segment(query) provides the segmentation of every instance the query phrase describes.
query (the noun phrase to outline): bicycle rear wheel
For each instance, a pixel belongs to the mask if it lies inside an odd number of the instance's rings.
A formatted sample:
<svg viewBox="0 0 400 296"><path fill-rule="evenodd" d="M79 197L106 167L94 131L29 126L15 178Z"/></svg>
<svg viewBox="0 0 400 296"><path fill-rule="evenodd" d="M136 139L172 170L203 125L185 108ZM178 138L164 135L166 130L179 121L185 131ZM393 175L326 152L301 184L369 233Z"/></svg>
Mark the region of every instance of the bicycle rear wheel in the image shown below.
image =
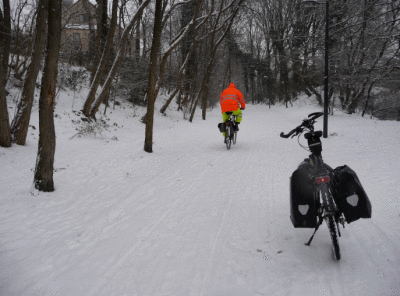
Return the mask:
<svg viewBox="0 0 400 296"><path fill-rule="evenodd" d="M236 142L236 131L235 124L232 122L231 121L230 128L230 133L231 137L230 137L233 144L237 143Z"/></svg>
<svg viewBox="0 0 400 296"><path fill-rule="evenodd" d="M331 238L333 249L333 253L336 260L340 260L341 256L340 250L337 233L336 224L333 216L326 218L327 219L326 222L327 223Z"/></svg>
<svg viewBox="0 0 400 296"><path fill-rule="evenodd" d="M337 260L340 260L341 256L338 238L338 236L335 219L334 218L334 203L332 195L327 187L321 192L323 195L323 202L324 202L329 214L325 219L326 222L329 230L332 243L333 251L334 258Z"/></svg>
<svg viewBox="0 0 400 296"><path fill-rule="evenodd" d="M230 122L226 129L225 140L226 146L228 151L230 149L232 140L231 139L231 131L232 133L231 125L232 125Z"/></svg>
<svg viewBox="0 0 400 296"><path fill-rule="evenodd" d="M237 126L237 123L233 124L232 123L232 127L233 137L232 138L233 144L236 144L237 138L237 128L236 130Z"/></svg>

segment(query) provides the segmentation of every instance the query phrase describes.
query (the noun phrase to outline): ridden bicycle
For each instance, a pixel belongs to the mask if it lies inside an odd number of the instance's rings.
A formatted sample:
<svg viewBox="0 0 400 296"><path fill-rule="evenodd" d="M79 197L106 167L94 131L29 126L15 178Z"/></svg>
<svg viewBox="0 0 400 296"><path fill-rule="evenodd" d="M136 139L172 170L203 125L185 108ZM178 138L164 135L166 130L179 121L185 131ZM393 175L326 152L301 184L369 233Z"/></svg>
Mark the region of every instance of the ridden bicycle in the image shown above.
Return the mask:
<svg viewBox="0 0 400 296"><path fill-rule="evenodd" d="M238 125L236 122L236 116L232 113L234 112L226 112L226 114L230 116L228 120L225 121L225 143L228 150L230 149L231 145L231 143L236 144L237 139L237 135Z"/></svg>
<svg viewBox="0 0 400 296"><path fill-rule="evenodd" d="M336 203L335 186L332 181L333 177L333 171L328 165L324 164L321 153L322 149L321 139L322 131L314 131L315 120L324 114L321 112L316 112L308 115L308 119L304 119L301 125L298 126L287 134L281 133L280 136L286 138L304 135L308 142L308 148L311 153L308 158L304 160L293 174L291 180L291 219L294 227L315 228L314 233L305 245L309 246L320 225L325 221L329 230L335 259L339 260L341 256L338 238L341 236L339 226L341 223L344 229L345 220L339 207Z"/></svg>

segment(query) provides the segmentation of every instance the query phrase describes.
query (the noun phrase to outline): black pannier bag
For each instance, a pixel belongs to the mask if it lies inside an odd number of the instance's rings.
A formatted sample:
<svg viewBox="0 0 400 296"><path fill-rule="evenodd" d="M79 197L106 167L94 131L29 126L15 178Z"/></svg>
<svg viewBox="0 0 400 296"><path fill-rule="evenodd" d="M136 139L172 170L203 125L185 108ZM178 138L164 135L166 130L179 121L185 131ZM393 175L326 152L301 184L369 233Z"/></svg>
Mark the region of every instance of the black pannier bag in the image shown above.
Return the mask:
<svg viewBox="0 0 400 296"><path fill-rule="evenodd" d="M347 222L350 223L357 220L361 218L371 218L371 205L370 201L359 180L356 173L352 169L346 165L334 168L334 186L335 198L339 208L343 213Z"/></svg>
<svg viewBox="0 0 400 296"><path fill-rule="evenodd" d="M313 168L308 162L302 162L299 166L293 173L290 179L290 202L291 220L295 228L315 228L317 224L317 208L316 199L314 195L314 182L312 182L313 172Z"/></svg>
<svg viewBox="0 0 400 296"><path fill-rule="evenodd" d="M220 131L221 132L225 132L225 124L224 123L220 123L219 122L218 127Z"/></svg>

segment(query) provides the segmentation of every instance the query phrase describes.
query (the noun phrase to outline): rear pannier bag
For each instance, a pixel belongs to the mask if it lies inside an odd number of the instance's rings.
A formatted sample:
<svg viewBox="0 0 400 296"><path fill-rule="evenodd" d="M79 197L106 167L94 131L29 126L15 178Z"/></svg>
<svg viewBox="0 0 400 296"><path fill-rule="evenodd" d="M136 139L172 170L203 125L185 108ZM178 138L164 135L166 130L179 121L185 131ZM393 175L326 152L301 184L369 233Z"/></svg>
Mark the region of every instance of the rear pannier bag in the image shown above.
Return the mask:
<svg viewBox="0 0 400 296"><path fill-rule="evenodd" d="M340 209L343 213L346 219L347 223L350 223L357 220L361 218L371 218L371 205L370 201L359 180L356 173L352 169L346 165L334 168L335 197L337 203Z"/></svg>
<svg viewBox="0 0 400 296"><path fill-rule="evenodd" d="M299 166L293 173L290 179L290 207L291 215L290 217L294 227L297 228L315 228L317 224L317 207L316 200L314 194L314 183L312 182L313 170L312 166L306 162L302 162Z"/></svg>
<svg viewBox="0 0 400 296"><path fill-rule="evenodd" d="M218 127L220 131L221 132L225 132L225 124L224 123L220 123L219 122Z"/></svg>

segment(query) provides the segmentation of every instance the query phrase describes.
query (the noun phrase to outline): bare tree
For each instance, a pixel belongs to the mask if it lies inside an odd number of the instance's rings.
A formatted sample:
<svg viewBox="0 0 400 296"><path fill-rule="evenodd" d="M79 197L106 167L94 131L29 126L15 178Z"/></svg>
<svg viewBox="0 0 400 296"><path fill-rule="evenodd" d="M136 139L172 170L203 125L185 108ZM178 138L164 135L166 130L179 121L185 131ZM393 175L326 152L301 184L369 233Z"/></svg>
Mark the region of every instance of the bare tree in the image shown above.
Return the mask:
<svg viewBox="0 0 400 296"><path fill-rule="evenodd" d="M93 103L89 103L85 102L85 105L89 105L91 106L89 114L89 117L94 117L98 110L101 104L107 96L113 80L114 79L121 61L124 55L126 45L128 41L129 34L132 29L134 25L138 20L143 10L147 7L151 0L145 0L142 4L138 9L133 17L130 22L124 30L122 34L121 38L118 43L119 47L115 58L112 66L106 79L99 96L95 100Z"/></svg>
<svg viewBox="0 0 400 296"><path fill-rule="evenodd" d="M40 8L44 9L38 9L36 22L35 39L34 50L32 56L31 62L29 66L27 76L25 80L20 101L18 105L16 114L11 125L11 133L12 141L19 145L25 145L33 102L36 82L40 67L42 56L43 45L46 37L46 24L48 5L48 0L40 0L38 4Z"/></svg>
<svg viewBox="0 0 400 296"><path fill-rule="evenodd" d="M175 89L159 112L164 113L166 109L172 101L176 94L179 94L178 99L183 94L183 100L179 100L179 108L186 105L185 109L189 109L192 113L200 98L203 98L203 107L207 109L207 105L204 101L208 100L209 84L209 80L214 63L214 59L217 54L216 52L221 42L225 39L226 33L223 33L223 38L218 40L218 45L214 47L215 38L219 37L221 30L225 30L227 26L230 22L232 13L235 9L237 4L243 1L231 0L227 5L225 1L219 1L220 6L219 10L215 11L215 0L208 1L198 1L195 7L191 7L194 11L193 17L190 21L186 20L187 26L180 29L182 33L177 35L171 43L171 47L165 51L161 63L159 80L157 84L157 92L162 85L163 81L163 64L166 64L169 51L177 46L182 43L181 53L186 53L182 58L182 63L179 67L179 71L174 82ZM197 58L204 52L202 59L213 60L211 64L193 62L192 54L197 51ZM198 85L194 85L194 80L201 81L205 81ZM204 46L207 40L211 40L211 46ZM199 11L203 12L208 10L208 13L200 15ZM194 91L193 96L188 94ZM200 9L201 5L203 5L203 9ZM205 110L203 116L205 119ZM187 108L190 103L191 107ZM190 32L190 37L187 33ZM193 74L187 74L188 72Z"/></svg>
<svg viewBox="0 0 400 296"><path fill-rule="evenodd" d="M39 134L38 151L35 170L34 179L35 188L41 191L49 192L54 191L53 173L54 167L54 158L56 143L54 121L54 102L55 96L59 54L60 46L61 24L61 16L62 0L50 0L48 7L48 33L46 53L46 59L42 81L39 104ZM38 9L44 9L42 6Z"/></svg>
<svg viewBox="0 0 400 296"><path fill-rule="evenodd" d="M9 117L7 107L6 95L5 90L5 84L1 82L0 85L0 146L5 147L11 147L11 137L10 128ZM0 81L3 81L3 77L4 73L2 67L3 67L1 62L0 65Z"/></svg>
<svg viewBox="0 0 400 296"><path fill-rule="evenodd" d="M106 67L109 57L109 55L114 38L117 24L118 0L113 0L112 9L112 15L110 27L104 47L102 55L100 60L97 64L97 69L92 77L91 81L92 81L90 88L89 93L84 105L83 110L84 115L88 117L90 116L90 112L91 106L95 99L96 92L104 75Z"/></svg>
<svg viewBox="0 0 400 296"><path fill-rule="evenodd" d="M32 50L34 33L34 27L33 23L36 17L36 6L28 0L18 0L13 10L14 11L12 19L12 28L11 35L13 40L10 55L10 66L14 71L14 76L21 81L27 70ZM27 15L25 12L30 9L32 13Z"/></svg>
<svg viewBox="0 0 400 296"><path fill-rule="evenodd" d="M189 32L192 32L193 41L191 44L190 48L186 54L186 57L181 67L180 68L176 84L177 88L174 93L166 103L159 112L164 113L166 109L180 88L181 80L189 62L191 60L191 56L194 51L196 42L194 42L197 31L204 25L212 13L213 9L204 17L200 23L196 27L196 23L199 21L198 16L200 5L203 0L196 0L194 8L194 12L193 17L179 33L174 38L170 43L170 46L166 49L162 55L157 83L154 95L155 99L157 98L160 89L164 81L163 77L168 60L174 49L175 49L182 43ZM146 123L147 118L147 114L142 118L142 122ZM171 7L169 12L170 14L175 7ZM182 4L182 2L177 4ZM165 20L163 22L165 25Z"/></svg>
<svg viewBox="0 0 400 296"><path fill-rule="evenodd" d="M222 24L227 24L225 30L218 40L214 43L215 36L219 23L219 19L221 16L223 7L221 3L221 5L217 19L215 23L214 29L213 29L210 41L211 49L211 56L206 69L200 89L198 92L194 101L194 105L192 109L191 114L189 121L192 122L193 120L197 105L203 93L207 88L209 81L213 65L217 50L229 31L238 12L242 3L246 0L239 0L235 5L232 13L226 20L222 21Z"/></svg>

